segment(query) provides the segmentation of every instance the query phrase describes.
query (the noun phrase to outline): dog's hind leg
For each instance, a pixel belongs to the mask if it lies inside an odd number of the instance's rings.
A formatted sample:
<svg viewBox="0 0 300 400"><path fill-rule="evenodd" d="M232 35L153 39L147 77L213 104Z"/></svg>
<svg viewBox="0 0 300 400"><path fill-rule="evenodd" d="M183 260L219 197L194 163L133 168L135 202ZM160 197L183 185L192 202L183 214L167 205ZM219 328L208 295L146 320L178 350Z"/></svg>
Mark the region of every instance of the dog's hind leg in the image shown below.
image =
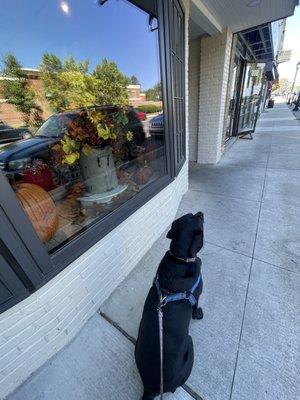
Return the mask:
<svg viewBox="0 0 300 400"><path fill-rule="evenodd" d="M141 400L154 400L156 396L157 395L153 395L155 394L149 392L146 390L145 389L143 396Z"/></svg>
<svg viewBox="0 0 300 400"><path fill-rule="evenodd" d="M192 308L192 317L193 319L197 319L199 320L203 318L203 312L201 307L198 307L198 304L195 304Z"/></svg>

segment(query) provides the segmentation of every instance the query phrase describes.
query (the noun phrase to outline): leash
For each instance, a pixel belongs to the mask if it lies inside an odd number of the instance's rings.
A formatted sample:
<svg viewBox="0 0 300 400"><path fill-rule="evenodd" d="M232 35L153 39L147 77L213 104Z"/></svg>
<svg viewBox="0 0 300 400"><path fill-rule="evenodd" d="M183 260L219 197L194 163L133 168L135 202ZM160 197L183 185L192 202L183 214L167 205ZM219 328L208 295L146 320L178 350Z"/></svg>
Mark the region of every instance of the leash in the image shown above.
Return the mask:
<svg viewBox="0 0 300 400"><path fill-rule="evenodd" d="M154 281L158 294L159 298L159 302L157 307L159 328L159 336L160 358L160 400L163 400L164 386L163 361L163 311L162 309L167 303L175 301L184 300L189 300L192 306L196 304L197 302L193 294L199 284L201 280L201 276L199 275L196 281L190 291L181 293L169 293L167 291L161 288L158 280L158 276L155 277ZM164 297L162 293L163 291L168 294Z"/></svg>
<svg viewBox="0 0 300 400"><path fill-rule="evenodd" d="M163 400L163 384L164 380L163 375L163 312L160 304L157 308L158 312L159 330L159 334L160 354L160 400Z"/></svg>

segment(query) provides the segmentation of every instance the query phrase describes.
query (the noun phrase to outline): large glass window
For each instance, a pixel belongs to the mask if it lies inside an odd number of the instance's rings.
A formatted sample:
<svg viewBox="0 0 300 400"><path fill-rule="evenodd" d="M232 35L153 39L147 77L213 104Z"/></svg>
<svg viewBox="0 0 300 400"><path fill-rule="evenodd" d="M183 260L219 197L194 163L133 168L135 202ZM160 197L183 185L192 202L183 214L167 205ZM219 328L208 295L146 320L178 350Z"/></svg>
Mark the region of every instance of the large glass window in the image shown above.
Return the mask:
<svg viewBox="0 0 300 400"><path fill-rule="evenodd" d="M15 192L20 204L41 240L51 253L118 208L166 174L166 159L163 109L161 87L157 21L152 8L150 14L127 1L107 0L101 7L97 1L46 1L34 0L30 2L2 0L0 38L2 60L0 74L0 168Z"/></svg>

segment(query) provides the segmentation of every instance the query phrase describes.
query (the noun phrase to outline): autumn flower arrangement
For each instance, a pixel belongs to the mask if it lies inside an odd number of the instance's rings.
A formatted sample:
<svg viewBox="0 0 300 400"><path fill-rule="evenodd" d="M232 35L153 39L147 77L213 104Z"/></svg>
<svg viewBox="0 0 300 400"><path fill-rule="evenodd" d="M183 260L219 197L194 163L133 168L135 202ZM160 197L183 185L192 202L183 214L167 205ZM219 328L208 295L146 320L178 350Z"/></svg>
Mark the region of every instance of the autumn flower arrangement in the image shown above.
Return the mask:
<svg viewBox="0 0 300 400"><path fill-rule="evenodd" d="M116 107L110 110L95 107L89 109L79 110L74 116L74 113L61 115L62 121L62 125L65 127L63 136L60 142L54 146L54 150L61 153L63 163L71 165L75 163L80 157L81 151L86 155L90 155L95 147L99 148L103 148L110 145L116 153L120 153L134 138L134 133L125 128L128 123L127 113L127 109L123 107Z"/></svg>

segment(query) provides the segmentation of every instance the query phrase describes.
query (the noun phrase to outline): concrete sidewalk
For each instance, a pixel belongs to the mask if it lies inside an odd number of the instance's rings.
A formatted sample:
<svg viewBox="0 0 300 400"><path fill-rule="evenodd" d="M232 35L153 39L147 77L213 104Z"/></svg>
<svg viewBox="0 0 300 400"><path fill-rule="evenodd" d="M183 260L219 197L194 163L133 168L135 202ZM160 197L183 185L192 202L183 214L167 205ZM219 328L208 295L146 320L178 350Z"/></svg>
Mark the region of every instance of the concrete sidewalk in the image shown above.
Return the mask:
<svg viewBox="0 0 300 400"><path fill-rule="evenodd" d="M204 291L200 301L205 315L203 321L191 321L191 329L195 350L195 362L192 374L185 387L178 390L174 396L166 396L166 399L241 400L296 400L299 389L299 359L297 351L297 305L299 309L300 279L300 125L286 105L282 103L262 114L253 141L239 139L228 151L217 166L192 165L190 172L190 189L183 199L177 215L202 210L205 215L205 246L200 254L203 263ZM73 342L55 357L16 392L10 399L15 400L59 399L102 400L139 400L142 390L134 363L132 342L136 337L144 301L160 259L168 247L169 243L164 234L105 303L98 314L92 318Z"/></svg>

